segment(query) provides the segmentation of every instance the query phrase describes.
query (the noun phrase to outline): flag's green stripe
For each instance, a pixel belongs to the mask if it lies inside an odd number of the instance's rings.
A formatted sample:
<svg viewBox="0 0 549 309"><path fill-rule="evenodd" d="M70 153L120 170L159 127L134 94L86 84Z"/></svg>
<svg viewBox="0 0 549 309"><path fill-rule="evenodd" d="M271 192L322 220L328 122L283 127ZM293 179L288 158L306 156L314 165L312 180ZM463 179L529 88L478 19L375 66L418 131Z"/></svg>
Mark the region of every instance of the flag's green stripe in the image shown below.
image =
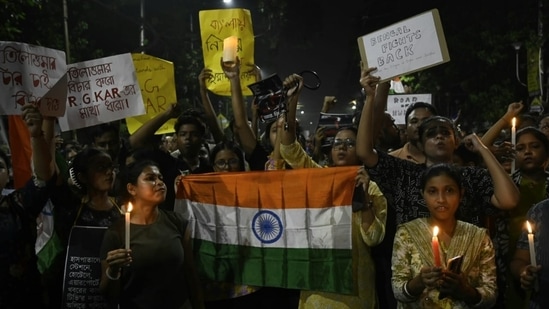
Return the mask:
<svg viewBox="0 0 549 309"><path fill-rule="evenodd" d="M267 286L322 291L346 294L353 294L352 265L351 250L331 249L257 248L253 247L219 244L195 239L194 245L197 265L203 277L210 280L260 286Z"/></svg>

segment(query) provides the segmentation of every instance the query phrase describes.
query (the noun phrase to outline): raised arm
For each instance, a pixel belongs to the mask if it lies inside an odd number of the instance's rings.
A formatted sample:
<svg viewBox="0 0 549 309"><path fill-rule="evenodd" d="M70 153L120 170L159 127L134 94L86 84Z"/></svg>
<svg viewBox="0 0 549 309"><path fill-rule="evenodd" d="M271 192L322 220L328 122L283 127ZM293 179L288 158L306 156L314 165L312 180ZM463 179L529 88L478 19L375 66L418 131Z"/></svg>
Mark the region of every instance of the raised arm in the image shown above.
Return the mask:
<svg viewBox="0 0 549 309"><path fill-rule="evenodd" d="M163 112L157 115L145 123L140 127L130 136L129 141L131 148L134 149L144 147L148 145L149 140L153 137L155 133L164 123L173 118L177 118L181 113L181 109L178 103L173 103L170 107Z"/></svg>
<svg viewBox="0 0 549 309"><path fill-rule="evenodd" d="M226 64L220 60L222 69L230 82L231 92L231 100L234 118L234 128L240 140L240 144L245 154L250 155L254 150L258 142L252 128L249 126L247 114L242 92L240 78L240 67L241 65L239 57L236 57L236 61L233 67Z"/></svg>
<svg viewBox="0 0 549 309"><path fill-rule="evenodd" d="M369 74L377 68L371 68L365 69L363 68L361 72L360 82L361 86L365 89L366 95L365 103L362 111L358 130L356 148L357 155L366 167L372 167L376 165L378 161L378 155L374 148L375 141L376 137L374 135L374 98L376 90L376 84L379 80L379 78Z"/></svg>
<svg viewBox="0 0 549 309"><path fill-rule="evenodd" d="M284 145L289 145L293 144L296 139L296 115L297 107L299 96L303 87L303 78L297 74L293 74L284 79L283 86L286 91L287 88L287 102L286 100L287 107L286 124L281 137L280 142Z"/></svg>
<svg viewBox="0 0 549 309"><path fill-rule="evenodd" d="M494 143L500 134L502 130L506 128L511 126L512 120L513 118L518 116L522 110L524 106L521 100L520 102L516 102L509 104L506 112L497 122L492 125L486 133L482 136L481 140L484 145L491 147Z"/></svg>
<svg viewBox="0 0 549 309"><path fill-rule="evenodd" d="M198 77L200 93L205 115L205 120L210 130L215 142L218 143L225 141L226 138L223 131L218 122L217 117L212 105L208 92L206 85L207 80L213 79L213 75L211 69L203 68Z"/></svg>
<svg viewBox="0 0 549 309"><path fill-rule="evenodd" d="M517 187L491 151L485 146L476 134L470 134L464 138L464 144L473 151L477 151L482 157L493 182L494 188L494 193L491 198L491 202L495 207L506 210L514 208L518 203L520 194Z"/></svg>
<svg viewBox="0 0 549 309"><path fill-rule="evenodd" d="M45 122L39 110L32 104L27 104L22 107L22 117L26 124L31 137L32 159L34 173L38 179L45 181L49 180L54 174L56 170L56 166L53 153L55 147L53 129L53 119L50 118L47 122L49 122L49 127ZM46 135L50 137L50 140L46 139Z"/></svg>

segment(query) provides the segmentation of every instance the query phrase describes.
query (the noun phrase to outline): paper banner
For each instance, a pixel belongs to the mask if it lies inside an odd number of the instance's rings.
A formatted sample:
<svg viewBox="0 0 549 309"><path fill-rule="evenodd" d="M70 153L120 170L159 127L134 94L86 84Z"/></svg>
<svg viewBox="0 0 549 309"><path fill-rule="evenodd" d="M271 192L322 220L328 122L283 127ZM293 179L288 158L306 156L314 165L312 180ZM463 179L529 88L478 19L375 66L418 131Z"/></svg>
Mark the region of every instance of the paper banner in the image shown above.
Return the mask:
<svg viewBox="0 0 549 309"><path fill-rule="evenodd" d="M132 56L144 103L146 114L138 116L126 118L126 121L129 133L132 134L145 123L170 108L173 103L177 102L174 72L174 63L145 54L135 53ZM170 119L161 126L156 132L156 134L164 134L174 132L174 127L176 119Z"/></svg>
<svg viewBox="0 0 549 309"><path fill-rule="evenodd" d="M68 65L67 75L68 81L68 91L66 105L66 114L62 117L58 118L61 131L73 130L118 120L128 117L145 114L145 108L131 55L127 53Z"/></svg>
<svg viewBox="0 0 549 309"><path fill-rule="evenodd" d="M60 102L65 102L66 92L66 82L61 81L58 87L53 88L66 72L65 52L58 50L17 42L0 41L0 72L1 76L0 89L0 114L7 115L21 115L21 107L27 103L38 105L43 115L52 116L60 116L64 114L64 105Z"/></svg>
<svg viewBox="0 0 549 309"><path fill-rule="evenodd" d="M240 76L243 95L248 96L252 94L247 85L256 82L255 64L254 57L254 37L251 16L249 10L241 9L222 9L220 10L205 10L199 12L199 17L203 56L205 67L211 69L213 74L213 78L207 81L207 88L215 94L223 96L230 96L231 94L229 82L221 68L220 62L223 52L223 39L235 35L238 39L237 54L241 62Z"/></svg>

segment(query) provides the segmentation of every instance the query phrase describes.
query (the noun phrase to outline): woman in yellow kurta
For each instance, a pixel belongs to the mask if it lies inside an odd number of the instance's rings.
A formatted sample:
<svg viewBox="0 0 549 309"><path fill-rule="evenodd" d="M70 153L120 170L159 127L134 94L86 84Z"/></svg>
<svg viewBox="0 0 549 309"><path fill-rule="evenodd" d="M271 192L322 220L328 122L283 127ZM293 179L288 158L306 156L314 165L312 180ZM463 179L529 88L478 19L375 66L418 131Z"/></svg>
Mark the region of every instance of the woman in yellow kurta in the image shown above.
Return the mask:
<svg viewBox="0 0 549 309"><path fill-rule="evenodd" d="M357 128L349 127L340 129L334 139L331 152L331 166L346 166L357 165L356 187L355 194L362 194L358 197L363 199L356 209L353 204L352 227L352 243L353 269L356 291L355 295L348 295L323 292L302 290L300 294L299 308L336 308L378 308L375 285L375 271L373 261L370 252L370 247L377 245L382 241L385 233L387 202L377 185L369 180L369 176L361 165L355 151ZM292 130L295 123L295 109L297 102L297 95L303 83L300 76L293 74L284 81L286 90L294 85L297 91L289 95L288 102L287 129L281 129L277 135L280 136L280 156L293 168L314 168L322 167L310 158L295 138L295 134Z"/></svg>

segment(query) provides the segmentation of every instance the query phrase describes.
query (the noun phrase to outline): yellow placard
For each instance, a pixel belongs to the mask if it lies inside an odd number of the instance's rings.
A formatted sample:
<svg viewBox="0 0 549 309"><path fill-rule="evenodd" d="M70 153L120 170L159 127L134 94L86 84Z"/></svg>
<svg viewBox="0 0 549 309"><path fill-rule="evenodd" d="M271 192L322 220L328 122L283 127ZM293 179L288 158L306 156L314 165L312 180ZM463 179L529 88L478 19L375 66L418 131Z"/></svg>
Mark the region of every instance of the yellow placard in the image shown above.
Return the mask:
<svg viewBox="0 0 549 309"><path fill-rule="evenodd" d="M241 80L242 90L244 95L253 95L247 86L256 81L254 54L254 39L251 15L248 9L221 9L219 10L205 10L199 12L199 17L203 56L205 67L211 69L214 77L206 82L207 88L215 94L223 96L230 96L231 94L229 81L226 77L221 68L220 62L223 52L223 40L228 37L233 36L238 37L237 54L241 62Z"/></svg>
<svg viewBox="0 0 549 309"><path fill-rule="evenodd" d="M132 134L145 123L159 114L167 110L173 103L177 102L174 72L174 67L173 63L165 60L148 55L135 52L132 56L146 111L144 115L134 117L126 118L126 121L129 133ZM170 119L157 130L156 134L164 134L174 132L175 119Z"/></svg>

